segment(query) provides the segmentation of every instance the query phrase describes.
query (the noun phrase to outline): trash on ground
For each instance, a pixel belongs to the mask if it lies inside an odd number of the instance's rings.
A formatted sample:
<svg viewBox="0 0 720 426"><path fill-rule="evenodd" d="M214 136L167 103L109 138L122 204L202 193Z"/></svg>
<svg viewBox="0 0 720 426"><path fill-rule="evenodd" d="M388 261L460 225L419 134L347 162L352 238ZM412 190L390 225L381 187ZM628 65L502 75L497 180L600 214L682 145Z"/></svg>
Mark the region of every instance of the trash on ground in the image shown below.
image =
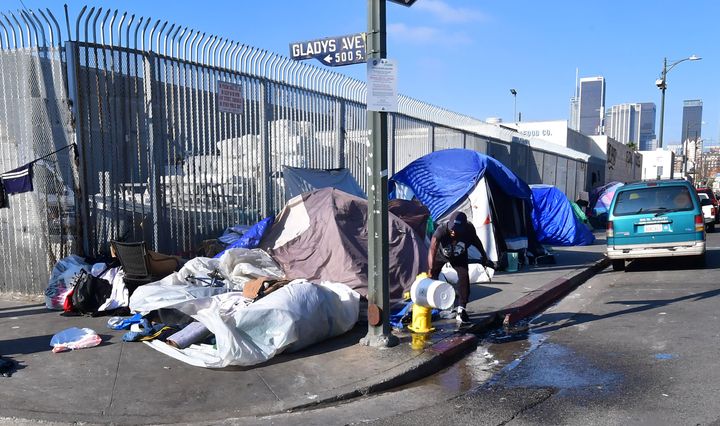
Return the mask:
<svg viewBox="0 0 720 426"><path fill-rule="evenodd" d="M67 329L63 330L56 334L51 339L50 344L54 353L93 347L99 345L102 341L101 337L92 329L86 328L71 327Z"/></svg>

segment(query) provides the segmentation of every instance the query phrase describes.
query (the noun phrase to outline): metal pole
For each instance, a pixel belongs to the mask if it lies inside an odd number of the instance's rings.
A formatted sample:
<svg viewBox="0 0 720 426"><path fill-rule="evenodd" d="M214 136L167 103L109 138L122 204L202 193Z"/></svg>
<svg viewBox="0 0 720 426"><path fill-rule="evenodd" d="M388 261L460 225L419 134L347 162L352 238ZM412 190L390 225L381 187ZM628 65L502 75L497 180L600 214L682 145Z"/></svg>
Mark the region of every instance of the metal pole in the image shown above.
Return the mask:
<svg viewBox="0 0 720 426"><path fill-rule="evenodd" d="M389 318L388 251L388 170L387 162L388 126L387 112L367 111L371 162L371 167L368 188L368 333L359 343L375 347L390 347L398 344L398 338L391 333ZM368 0L368 29L367 33L368 47L367 60L386 58L386 0Z"/></svg>
<svg viewBox="0 0 720 426"><path fill-rule="evenodd" d="M683 163L682 167L683 177L685 180L687 177L687 159L688 161L687 154L688 156L687 149L688 140L686 136L686 138L683 142L683 148L684 146L683 153ZM687 135L687 130L686 133Z"/></svg>
<svg viewBox="0 0 720 426"><path fill-rule="evenodd" d="M685 138L681 140L682 146L682 156L681 171L683 179L685 179L687 175L687 142L689 137L688 133L689 123L686 124L686 129Z"/></svg>
<svg viewBox="0 0 720 426"><path fill-rule="evenodd" d="M514 115L513 117L516 122L519 121L517 117L516 99L517 93L513 94L514 100Z"/></svg>
<svg viewBox="0 0 720 426"><path fill-rule="evenodd" d="M667 72L667 58L664 58L662 76L661 81L662 79L661 93L662 91L661 100L661 110L659 135L658 148L662 148L663 144L664 121L665 105L666 78Z"/></svg>

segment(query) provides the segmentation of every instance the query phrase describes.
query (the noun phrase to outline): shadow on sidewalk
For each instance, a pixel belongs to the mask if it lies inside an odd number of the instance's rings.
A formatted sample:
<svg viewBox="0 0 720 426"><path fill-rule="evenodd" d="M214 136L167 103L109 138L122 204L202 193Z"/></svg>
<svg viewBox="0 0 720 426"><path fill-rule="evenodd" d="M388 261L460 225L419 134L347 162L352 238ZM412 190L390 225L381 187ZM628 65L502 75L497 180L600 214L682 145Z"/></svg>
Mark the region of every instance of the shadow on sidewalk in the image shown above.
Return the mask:
<svg viewBox="0 0 720 426"><path fill-rule="evenodd" d="M21 354L26 355L41 352L46 352L51 350L50 343L52 335L45 335L41 336L36 336L5 340L0 340L0 354Z"/></svg>
<svg viewBox="0 0 720 426"><path fill-rule="evenodd" d="M608 302L608 304L637 305L637 306L622 310L601 315L597 315L589 313L570 313L570 312L546 314L541 316L544 321L538 324L533 324L533 332L538 333L544 333L603 319L611 318L623 315L637 313L667 306L678 302L689 301L699 301L720 295L720 288L711 290L670 299L636 300L626 301L616 301ZM551 324L563 322L562 323L553 325Z"/></svg>
<svg viewBox="0 0 720 426"><path fill-rule="evenodd" d="M28 316L40 314L44 314L49 312L43 303L42 305L30 305L22 307L6 308L0 310L6 312L0 312L0 318L7 318ZM26 309L32 306L42 306L35 309Z"/></svg>
<svg viewBox="0 0 720 426"><path fill-rule="evenodd" d="M484 298L503 291L500 288L490 287L490 285L501 284L511 284L507 282L498 282L494 281L490 283L485 283L485 285L477 284L471 284L470 289L469 302L470 302Z"/></svg>
<svg viewBox="0 0 720 426"><path fill-rule="evenodd" d="M296 352L284 352L277 355L266 362L252 366L242 367L244 366L230 366L218 370L231 371L248 371L256 369L289 362L295 360L329 353L344 349L359 344L359 340L367 334L368 328L367 323L357 323L354 328L342 335L320 342L314 344L309 347L300 350Z"/></svg>
<svg viewBox="0 0 720 426"><path fill-rule="evenodd" d="M4 311L8 311L19 310L30 308L45 308L45 304L43 303L39 303L37 304L27 305L11 306L0 308L0 312Z"/></svg>

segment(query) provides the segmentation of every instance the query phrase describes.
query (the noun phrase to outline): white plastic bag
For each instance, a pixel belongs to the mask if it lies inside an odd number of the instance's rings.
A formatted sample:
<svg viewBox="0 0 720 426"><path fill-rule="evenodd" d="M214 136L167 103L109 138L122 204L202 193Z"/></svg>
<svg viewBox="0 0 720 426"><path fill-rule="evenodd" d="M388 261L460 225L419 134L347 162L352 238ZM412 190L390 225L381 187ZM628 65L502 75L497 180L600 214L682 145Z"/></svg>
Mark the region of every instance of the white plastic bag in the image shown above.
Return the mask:
<svg viewBox="0 0 720 426"><path fill-rule="evenodd" d="M75 280L82 269L90 273L91 267L82 257L75 255L71 255L58 261L52 270L47 289L45 291L45 302L47 309L56 310L63 310L64 305L67 295L75 285Z"/></svg>
<svg viewBox="0 0 720 426"><path fill-rule="evenodd" d="M88 328L82 328L72 327L55 334L51 339L50 346L54 348L51 350L55 353L72 350L93 347L99 345L103 339L93 330Z"/></svg>
<svg viewBox="0 0 720 426"><path fill-rule="evenodd" d="M191 365L210 368L222 368L230 365L249 366L264 362L284 351L296 351L318 342L340 335L351 329L358 320L360 294L343 284L325 282L318 284L298 279L248 305L240 292L223 293L209 298L200 298L173 305L179 310L199 321L215 335L216 345L191 345L184 349L177 349L157 340L144 343L168 355Z"/></svg>

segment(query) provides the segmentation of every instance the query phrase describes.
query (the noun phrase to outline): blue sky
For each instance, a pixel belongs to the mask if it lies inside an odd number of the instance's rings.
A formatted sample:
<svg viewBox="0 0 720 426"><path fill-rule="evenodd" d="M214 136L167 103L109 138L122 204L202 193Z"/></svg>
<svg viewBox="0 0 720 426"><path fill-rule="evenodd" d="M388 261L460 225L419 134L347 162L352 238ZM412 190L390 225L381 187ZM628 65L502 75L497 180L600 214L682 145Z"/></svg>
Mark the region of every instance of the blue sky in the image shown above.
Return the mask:
<svg viewBox="0 0 720 426"><path fill-rule="evenodd" d="M574 92L576 67L581 77L603 75L607 83L606 105L630 102L656 102L659 125L660 93L654 83L660 74L664 56L670 61L696 54L703 60L680 64L669 73L666 97L665 144L678 143L681 134L682 100L701 99L704 103L702 132L707 144L720 144L720 53L717 21L720 14L720 2L709 0L670 1L666 0L589 2L565 0L545 1L419 0L410 8L388 2L388 56L398 61L400 93L481 119L500 117L511 122L514 106L510 88L517 89L517 107L524 121L569 119L569 98ZM121 9L137 14L174 22L286 55L288 43L366 31L366 0L164 1L68 1L72 18L84 4ZM63 2L22 0L28 8L48 7L60 14ZM354 65L334 69L364 80L364 66ZM21 8L21 0L3 0L4 10Z"/></svg>

